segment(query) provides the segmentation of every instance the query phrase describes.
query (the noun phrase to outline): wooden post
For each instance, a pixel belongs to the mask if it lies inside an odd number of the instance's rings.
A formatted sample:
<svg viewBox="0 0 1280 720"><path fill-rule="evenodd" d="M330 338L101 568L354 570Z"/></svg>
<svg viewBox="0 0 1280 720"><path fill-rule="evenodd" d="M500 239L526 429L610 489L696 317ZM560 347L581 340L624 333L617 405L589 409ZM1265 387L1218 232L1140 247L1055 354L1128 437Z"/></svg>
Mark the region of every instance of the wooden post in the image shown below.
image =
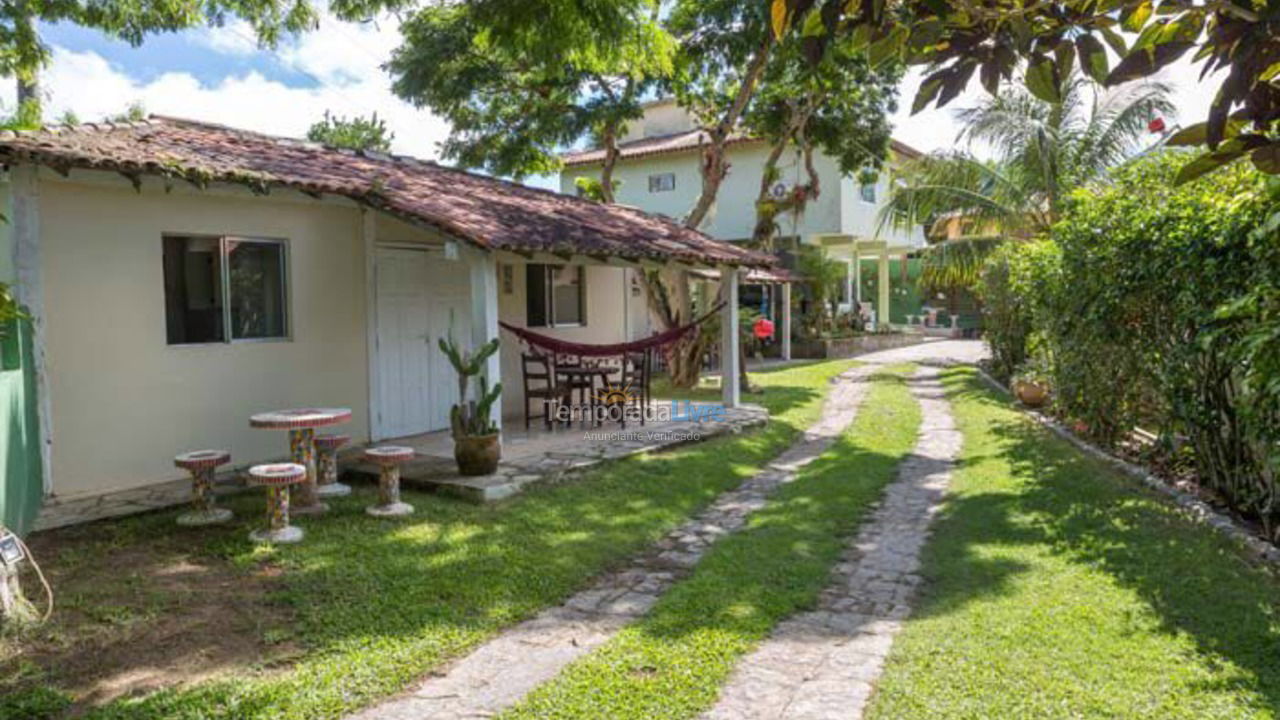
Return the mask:
<svg viewBox="0 0 1280 720"><path fill-rule="evenodd" d="M792 359L791 334L791 286L788 282L781 285L781 321L780 325L781 339L781 353L783 361Z"/></svg>
<svg viewBox="0 0 1280 720"><path fill-rule="evenodd" d="M376 226L377 216L376 211L368 208L361 208L361 238L364 260L366 314L366 348L368 368L368 400L370 440L376 441L385 437L382 428L380 400L380 365L378 356L377 323Z"/></svg>
<svg viewBox="0 0 1280 720"><path fill-rule="evenodd" d="M469 247L466 257L469 270L471 306L471 332L472 350L476 349L493 339L499 337L499 302L497 268L493 253ZM501 348L487 359L484 372L490 387L501 381L501 359L503 352ZM500 432L502 427L502 403L500 399L493 410L493 420Z"/></svg>
<svg viewBox="0 0 1280 720"><path fill-rule="evenodd" d="M738 275L735 268L728 266L721 266L719 270L721 283L724 290L725 304L721 312L721 375L723 403L726 408L738 407L740 403L739 332L738 325Z"/></svg>

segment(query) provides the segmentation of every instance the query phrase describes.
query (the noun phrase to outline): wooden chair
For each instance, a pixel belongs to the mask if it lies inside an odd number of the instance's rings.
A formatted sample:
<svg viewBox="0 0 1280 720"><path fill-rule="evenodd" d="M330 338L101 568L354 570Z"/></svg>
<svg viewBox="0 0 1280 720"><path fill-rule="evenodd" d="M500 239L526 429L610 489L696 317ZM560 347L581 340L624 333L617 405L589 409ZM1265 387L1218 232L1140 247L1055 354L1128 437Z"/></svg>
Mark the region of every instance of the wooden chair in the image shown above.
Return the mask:
<svg viewBox="0 0 1280 720"><path fill-rule="evenodd" d="M648 406L650 401L650 382L652 369L651 354L646 351L641 353L633 353L623 358L621 383L623 387L627 389L631 397L623 411L622 418L622 427L625 428L627 414L634 409L639 416L640 425L645 425L645 410Z"/></svg>
<svg viewBox="0 0 1280 720"><path fill-rule="evenodd" d="M554 361L546 356L538 354L521 353L524 402L525 428L529 429L533 417L543 418L549 430L552 426L551 408L570 401L571 388L557 381ZM530 416L532 400L540 400L543 408L542 416Z"/></svg>

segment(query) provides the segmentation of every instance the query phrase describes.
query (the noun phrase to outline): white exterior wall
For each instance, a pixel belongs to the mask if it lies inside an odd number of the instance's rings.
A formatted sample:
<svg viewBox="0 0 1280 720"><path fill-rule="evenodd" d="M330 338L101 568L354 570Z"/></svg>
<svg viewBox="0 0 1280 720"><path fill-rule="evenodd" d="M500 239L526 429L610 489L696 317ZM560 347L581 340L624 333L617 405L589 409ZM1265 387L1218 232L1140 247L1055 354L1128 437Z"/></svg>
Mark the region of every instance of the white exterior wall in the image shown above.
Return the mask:
<svg viewBox="0 0 1280 720"><path fill-rule="evenodd" d="M355 207L283 193L265 198L236 194L199 193L176 186L171 194L149 181L141 195L125 182L82 184L45 179L41 184L41 235L45 280L45 305L53 435L52 464L53 492L66 497L146 485L183 476L171 463L177 452L205 448L229 449L236 463L287 456L287 439L283 432L250 429L247 418L255 411L310 405L352 407L355 418L340 430L361 439L368 436L363 253L359 238L359 212ZM167 346L161 236L170 232L287 238L289 320L290 340L179 346Z"/></svg>
<svg viewBox="0 0 1280 720"><path fill-rule="evenodd" d="M587 265L585 275L585 324L577 327L547 328L533 328L534 332L574 342L597 344L614 344L636 336L635 319L635 303L643 304L643 297L631 297L629 288L630 274L636 271L624 268L598 265ZM503 322L522 328L527 327L526 263L508 258L498 263L499 315ZM508 332L502 331L502 352L503 412L511 427L516 427L515 419L523 428L523 395L520 353L525 351L518 339ZM507 292L503 279L504 265L512 268L511 291ZM540 405L532 409L533 415L541 414ZM650 334L646 326L640 337Z"/></svg>
<svg viewBox="0 0 1280 720"><path fill-rule="evenodd" d="M53 493L63 497L86 496L158 483L185 476L171 462L177 452L218 447L230 450L236 465L286 457L286 433L249 428L248 417L258 411L299 406L341 406L353 409L353 421L333 429L363 442L369 438L368 296L360 208L343 200L319 200L282 190L263 198L235 188L203 192L178 184L167 194L159 181L147 179L141 195L119 176L75 172L70 181L43 171L41 185L41 235L53 434ZM167 233L256 236L287 239L289 340L174 346L167 345L161 237ZM631 295L630 269L590 264L586 269L586 323L580 327L538 330L580 343L615 343L651 334L643 297ZM500 320L522 327L526 324L524 259L506 256L512 268L512 291L505 292L502 261L497 266ZM504 415L516 417L523 411L518 340L500 332ZM375 218L376 243L440 245L446 238L385 216ZM468 271L460 260L439 260L458 264L458 272Z"/></svg>
<svg viewBox="0 0 1280 720"><path fill-rule="evenodd" d="M852 235L865 240L887 240L890 245L921 247L925 244L922 228L909 233L889 228L878 235L878 213L889 194L888 172L882 172L877 184L877 204L862 202L856 177L842 176L834 159L819 152L814 159L820 179L820 196L809 203L799 219L787 214L780 219L782 236L795 235L805 238L821 234ZM615 179L621 182L616 194L617 202L678 219L690 212L700 192L699 153L694 150L621 160L615 168ZM755 204L769 148L763 141L730 145L726 155L730 166L708 220L701 229L717 239L734 240L750 239L755 223ZM687 113L669 100L648 105L644 119L631 123L623 142L693 129ZM780 180L794 186L808 181L801 158L791 150L779 161ZM561 193L576 193L575 178L582 176L600 177L599 164L564 168L560 177ZM669 172L675 175L675 191L649 193L648 176Z"/></svg>
<svg viewBox="0 0 1280 720"><path fill-rule="evenodd" d="M878 213L889 193L889 183L883 172L877 184L877 203L873 205L861 201L856 177L840 177L839 168L831 157L820 154L814 158L821 184L819 197L811 201L798 219L787 213L780 218L781 235L807 237L820 234L845 234L867 239L889 240L890 245L924 246L924 238L921 229L909 234L890 228L877 237ZM686 215L696 201L701 189L697 152L681 152L620 161L615 170L615 178L621 182L616 193L616 202L678 219ZM751 237L755 222L755 204L768 150L766 144L754 142L730 146L728 153L730 168L703 231L716 238L726 240L743 240ZM793 185L808 181L802 162L794 152L787 152L779 164L781 181ZM561 193L576 193L575 178L582 176L599 176L599 166L568 167L561 173ZM648 176L668 172L675 173L675 191L649 193Z"/></svg>

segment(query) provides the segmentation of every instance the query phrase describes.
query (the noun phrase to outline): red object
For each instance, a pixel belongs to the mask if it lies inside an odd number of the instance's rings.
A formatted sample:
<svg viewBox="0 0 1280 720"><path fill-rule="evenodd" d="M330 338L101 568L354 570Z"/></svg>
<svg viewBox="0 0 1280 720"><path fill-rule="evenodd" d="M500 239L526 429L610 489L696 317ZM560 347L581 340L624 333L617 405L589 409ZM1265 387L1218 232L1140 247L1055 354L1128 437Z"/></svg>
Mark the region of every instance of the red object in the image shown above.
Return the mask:
<svg viewBox="0 0 1280 720"><path fill-rule="evenodd" d="M1162 133L1166 128L1166 124L1164 119L1160 117L1156 117L1148 123L1148 130L1152 133Z"/></svg>
<svg viewBox="0 0 1280 720"><path fill-rule="evenodd" d="M763 317L759 317L753 325L753 333L757 339L764 340L773 337L774 333L774 323Z"/></svg>
<svg viewBox="0 0 1280 720"><path fill-rule="evenodd" d="M587 344L570 342L537 333L501 322L500 326L518 337L528 345L557 353L587 357L617 356L633 352L640 352L654 348L660 348L678 341L716 313L725 303L720 303L703 316L685 325L665 331L641 340L609 345Z"/></svg>

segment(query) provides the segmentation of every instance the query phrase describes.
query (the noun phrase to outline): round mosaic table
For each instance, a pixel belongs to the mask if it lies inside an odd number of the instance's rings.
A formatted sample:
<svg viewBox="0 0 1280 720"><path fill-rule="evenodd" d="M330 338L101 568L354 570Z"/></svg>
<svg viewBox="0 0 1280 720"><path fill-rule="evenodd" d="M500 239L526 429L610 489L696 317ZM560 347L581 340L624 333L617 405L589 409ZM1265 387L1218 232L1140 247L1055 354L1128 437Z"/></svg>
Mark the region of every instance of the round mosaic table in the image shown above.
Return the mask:
<svg viewBox="0 0 1280 720"><path fill-rule="evenodd" d="M263 429L289 430L291 461L306 467L306 480L299 484L297 496L291 512L297 514L319 514L327 511L328 506L321 501L317 488L317 470L314 441L316 428L349 422L353 412L348 408L296 408L265 412L253 415L250 419L251 427Z"/></svg>

